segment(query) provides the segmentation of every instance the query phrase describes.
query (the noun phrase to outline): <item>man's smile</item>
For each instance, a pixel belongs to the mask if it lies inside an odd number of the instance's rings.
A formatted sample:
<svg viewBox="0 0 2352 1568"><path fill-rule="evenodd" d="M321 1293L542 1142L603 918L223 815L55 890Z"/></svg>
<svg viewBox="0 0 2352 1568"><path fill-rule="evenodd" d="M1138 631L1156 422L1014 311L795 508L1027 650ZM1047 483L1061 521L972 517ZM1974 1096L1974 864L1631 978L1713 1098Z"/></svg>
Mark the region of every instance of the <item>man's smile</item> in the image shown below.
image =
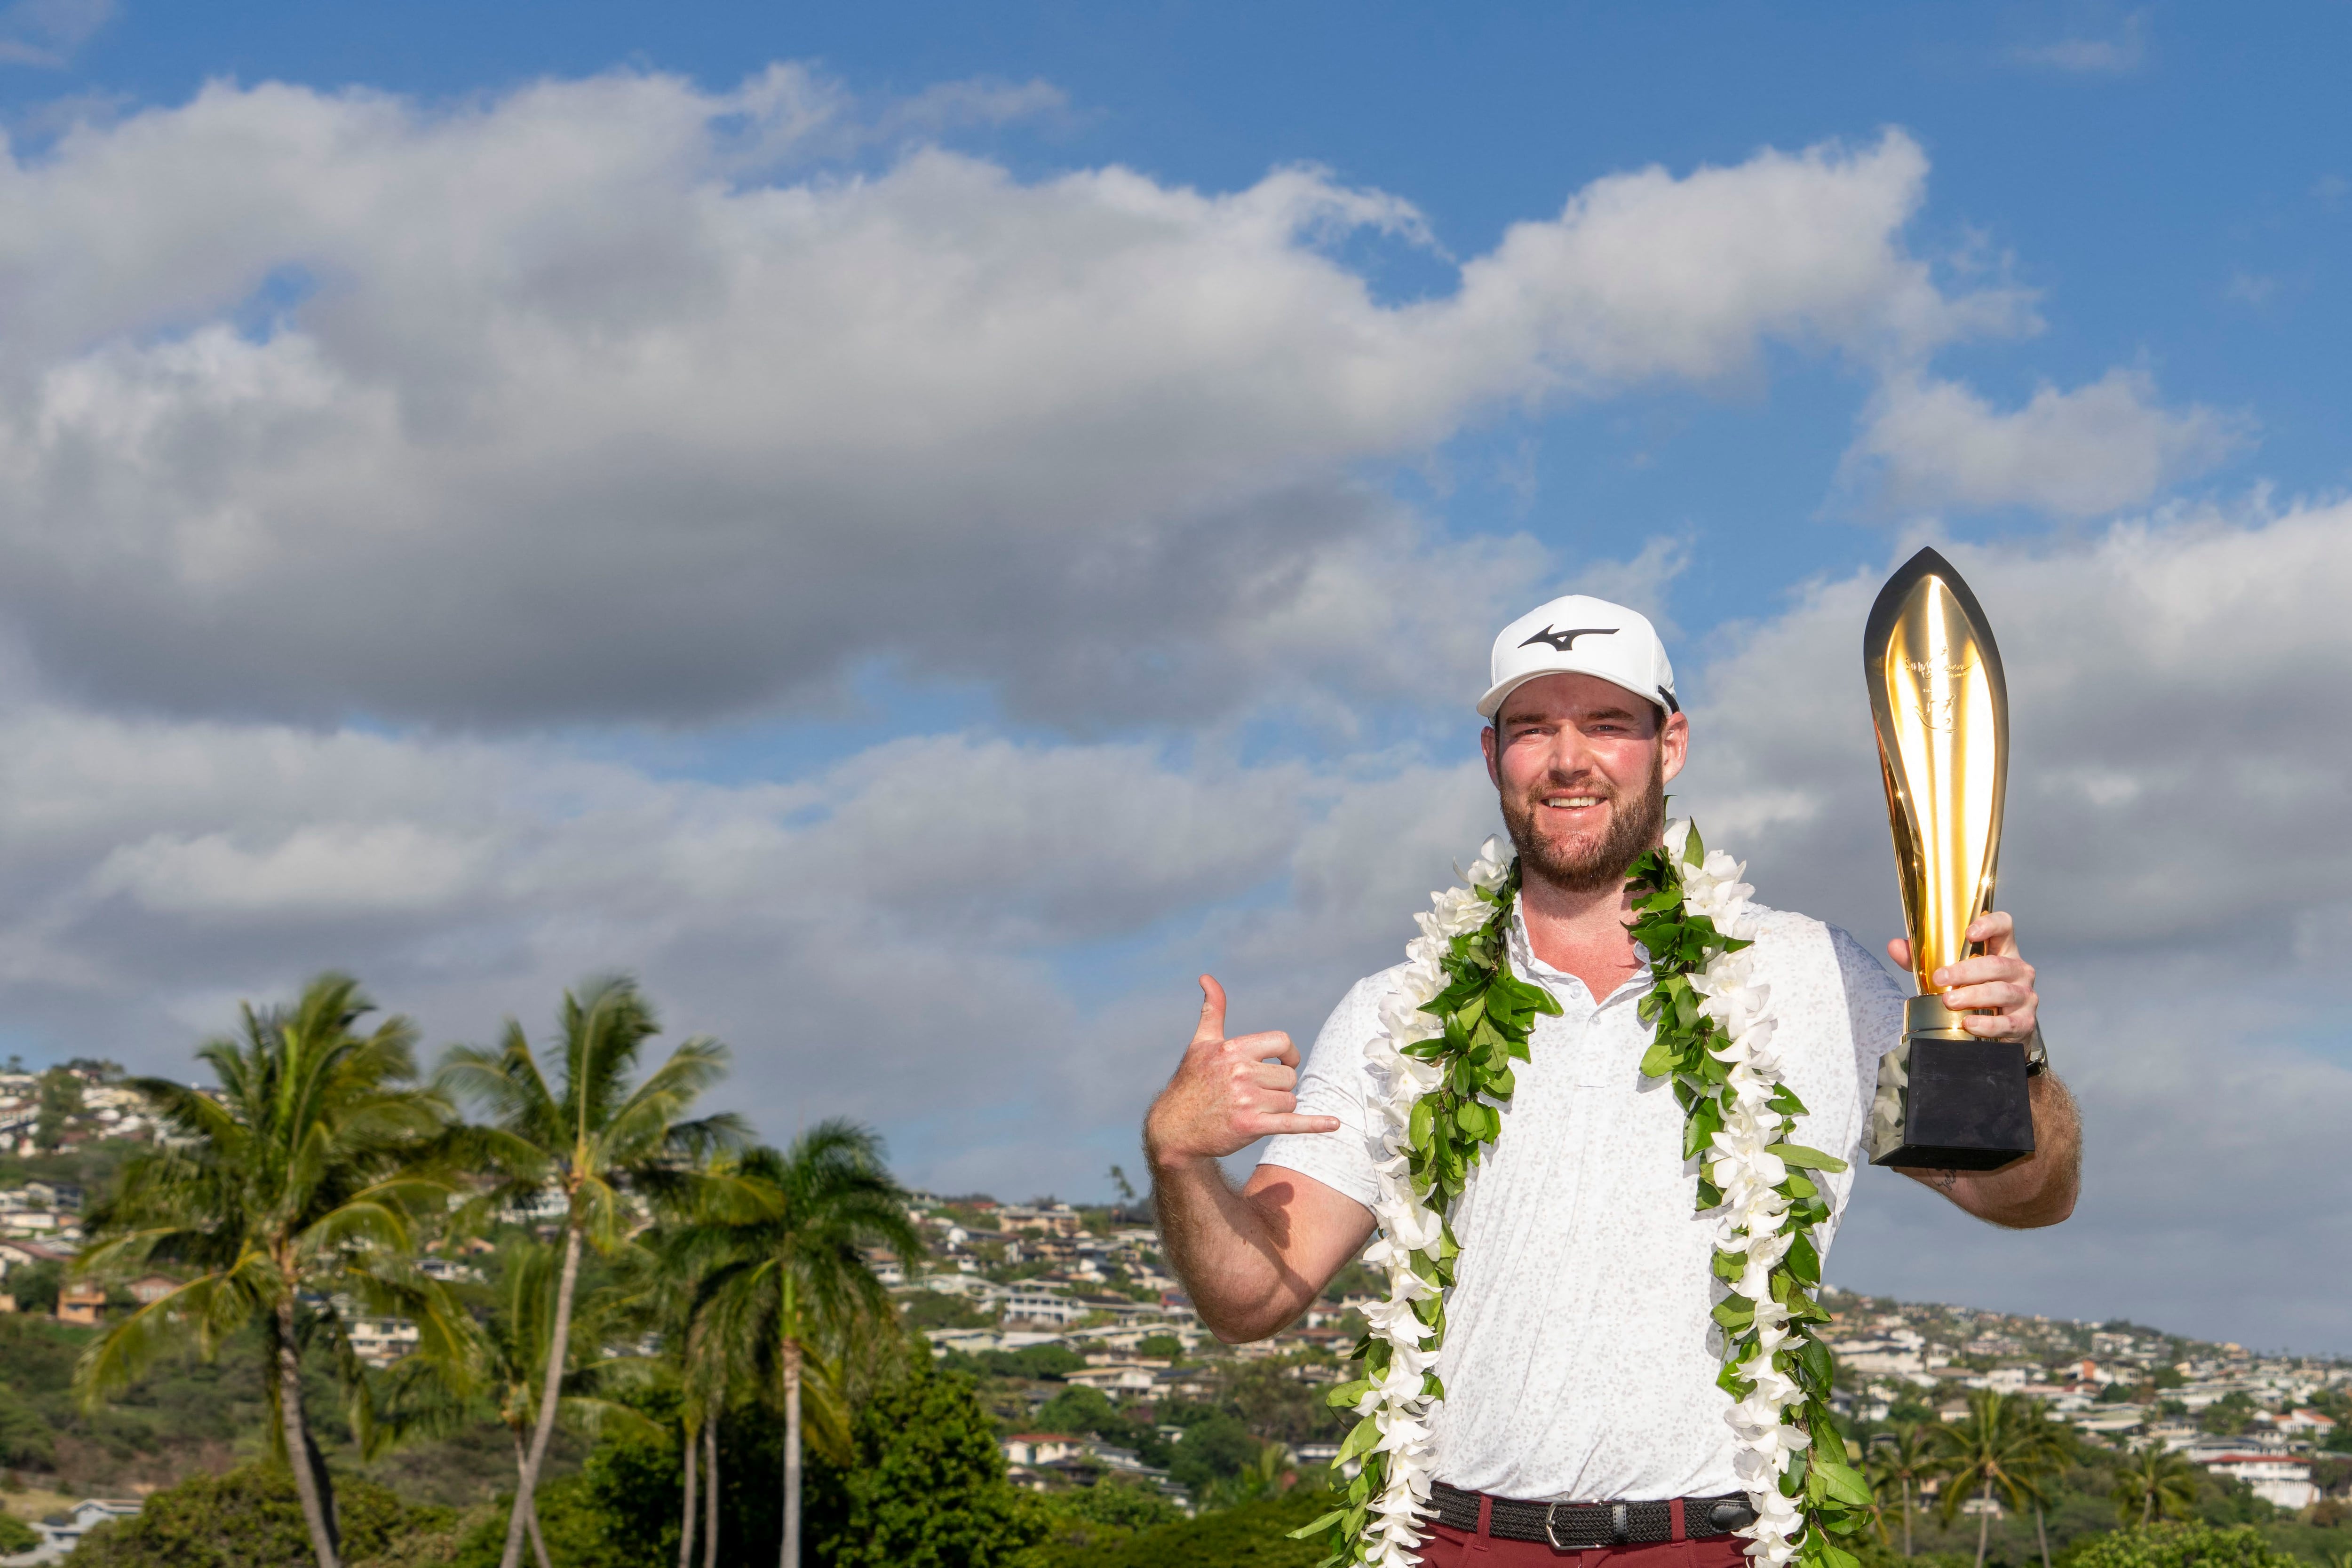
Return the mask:
<svg viewBox="0 0 2352 1568"><path fill-rule="evenodd" d="M1552 793L1541 797L1539 803L1546 807L1559 810L1577 810L1599 806L1604 803L1602 796L1589 794Z"/></svg>

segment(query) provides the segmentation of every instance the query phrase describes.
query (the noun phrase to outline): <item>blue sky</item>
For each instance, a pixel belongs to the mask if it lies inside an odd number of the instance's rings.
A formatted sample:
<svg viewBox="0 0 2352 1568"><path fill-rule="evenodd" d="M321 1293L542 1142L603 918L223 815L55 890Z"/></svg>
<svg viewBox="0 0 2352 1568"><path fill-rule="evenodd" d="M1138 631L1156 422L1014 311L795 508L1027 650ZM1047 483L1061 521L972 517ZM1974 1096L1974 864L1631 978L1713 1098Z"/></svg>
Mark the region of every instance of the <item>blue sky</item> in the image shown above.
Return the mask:
<svg viewBox="0 0 2352 1568"><path fill-rule="evenodd" d="M1467 709L1494 627L1558 591L1622 596L1666 625L1699 737L1684 799L1754 867L1764 899L1886 936L1893 887L1852 653L1874 582L1922 539L1950 549L1997 620L2020 706L2008 897L2049 980L2055 1052L2092 1113L2091 1194L2063 1233L2003 1237L1867 1179L1832 1272L1853 1286L2074 1315L2129 1315L2251 1343L2352 1350L2317 1258L2346 1240L2345 1181L2302 1164L2352 1113L2352 1053L2324 998L2352 917L2343 777L2346 249L2352 204L2341 8L2161 6L1126 7L176 6L41 0L0 14L0 1001L28 1055L102 1052L168 1071L236 1003L348 966L440 1042L549 1015L560 987L600 966L640 972L676 1025L735 1045L730 1096L772 1134L838 1111L881 1125L909 1178L943 1186L1098 1194L1190 1024L1192 975L1214 967L1244 1021L1308 1035L1349 980L1392 960L1412 906L1492 825Z"/></svg>

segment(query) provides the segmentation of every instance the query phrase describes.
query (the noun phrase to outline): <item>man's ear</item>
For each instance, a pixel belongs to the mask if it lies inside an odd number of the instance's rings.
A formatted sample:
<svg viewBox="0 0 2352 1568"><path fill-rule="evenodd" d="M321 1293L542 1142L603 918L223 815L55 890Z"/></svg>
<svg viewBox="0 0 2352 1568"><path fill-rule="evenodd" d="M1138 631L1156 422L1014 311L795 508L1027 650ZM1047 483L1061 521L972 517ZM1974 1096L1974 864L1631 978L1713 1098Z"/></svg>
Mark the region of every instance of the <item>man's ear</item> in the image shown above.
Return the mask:
<svg viewBox="0 0 2352 1568"><path fill-rule="evenodd" d="M1688 723L1685 716L1678 711L1669 715L1661 732L1661 743L1663 749L1663 772L1664 779L1671 780L1678 775L1686 761L1688 739Z"/></svg>
<svg viewBox="0 0 2352 1568"><path fill-rule="evenodd" d="M1481 731L1481 746L1490 780L1496 788L1500 788L1498 763L1498 735L1496 727L1489 726Z"/></svg>

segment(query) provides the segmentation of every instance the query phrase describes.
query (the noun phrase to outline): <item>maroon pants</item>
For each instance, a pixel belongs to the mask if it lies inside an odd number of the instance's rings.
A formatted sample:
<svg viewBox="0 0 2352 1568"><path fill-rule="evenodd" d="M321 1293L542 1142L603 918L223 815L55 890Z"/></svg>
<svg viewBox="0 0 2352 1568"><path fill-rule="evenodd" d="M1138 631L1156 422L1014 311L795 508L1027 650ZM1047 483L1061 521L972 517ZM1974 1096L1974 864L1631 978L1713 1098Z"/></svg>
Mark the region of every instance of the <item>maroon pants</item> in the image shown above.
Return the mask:
<svg viewBox="0 0 2352 1568"><path fill-rule="evenodd" d="M1454 1529L1431 1521L1420 1549L1423 1568L1745 1568L1748 1539L1733 1534L1698 1540L1559 1551L1546 1542L1502 1539Z"/></svg>

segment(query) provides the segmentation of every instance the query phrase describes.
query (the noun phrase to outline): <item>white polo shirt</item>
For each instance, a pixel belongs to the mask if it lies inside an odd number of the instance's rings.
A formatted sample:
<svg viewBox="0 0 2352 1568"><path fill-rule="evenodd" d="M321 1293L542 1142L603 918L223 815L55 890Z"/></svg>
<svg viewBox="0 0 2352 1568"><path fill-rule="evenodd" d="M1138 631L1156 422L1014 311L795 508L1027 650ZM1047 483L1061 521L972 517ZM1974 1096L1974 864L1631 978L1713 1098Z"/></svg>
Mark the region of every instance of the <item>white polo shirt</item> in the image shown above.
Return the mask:
<svg viewBox="0 0 2352 1568"><path fill-rule="evenodd" d="M1486 1151L1451 1218L1462 1249L1438 1370L1448 1393L1433 1421L1437 1477L1458 1487L1529 1500L1636 1500L1738 1492L1727 1396L1716 1386L1721 1345L1708 1312L1726 1292L1709 1270L1717 1221L1693 1214L1697 1162L1680 1158L1683 1113L1668 1082L1639 1072L1654 1032L1636 1016L1646 972L1596 1003L1582 982L1531 957L1523 924L1514 921L1513 972L1548 988L1564 1012L1537 1019L1497 1144ZM1904 991L1848 934L1802 915L1760 909L1759 941L1788 1083L1808 1108L1793 1137L1850 1162L1822 1186L1833 1215L1820 1239L1825 1255L1859 1166L1880 1056L1902 1035ZM1370 1207L1377 1194L1367 1096L1380 1089L1365 1057L1393 970L1358 982L1335 1009L1303 1067L1298 1111L1339 1118L1339 1132L1273 1138L1261 1162L1306 1175Z"/></svg>

